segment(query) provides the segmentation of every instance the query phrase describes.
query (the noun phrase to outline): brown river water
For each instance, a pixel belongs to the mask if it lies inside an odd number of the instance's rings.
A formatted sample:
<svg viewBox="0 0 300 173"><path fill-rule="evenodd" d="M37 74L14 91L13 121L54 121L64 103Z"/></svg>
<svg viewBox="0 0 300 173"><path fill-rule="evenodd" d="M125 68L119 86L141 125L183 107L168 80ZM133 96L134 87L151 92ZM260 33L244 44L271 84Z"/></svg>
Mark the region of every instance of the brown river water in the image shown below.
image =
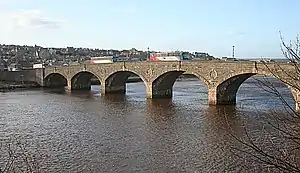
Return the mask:
<svg viewBox="0 0 300 173"><path fill-rule="evenodd" d="M226 124L230 124L233 130L238 133L242 130L243 122L247 124L251 132L256 133L259 129L260 114L268 109L280 109L282 104L280 100L256 85L254 80L250 77L240 88L237 95L237 106L208 106L207 88L198 79L189 79L175 82L173 99L165 99L147 100L143 83L128 83L126 96L118 95L100 96L100 86L92 86L92 92L81 92L69 93L50 90L22 90L6 93L0 93L0 148L0 168L3 169L7 160L7 144L16 141L20 142L26 146L26 151L38 154L37 162L41 162L42 172L155 172L251 172L258 172L260 165L247 160L243 155L238 156L234 155L231 146L241 146L238 142L231 138L226 129ZM290 104L294 104L289 91L285 86L277 85L279 89ZM244 163L248 168L242 169Z"/></svg>

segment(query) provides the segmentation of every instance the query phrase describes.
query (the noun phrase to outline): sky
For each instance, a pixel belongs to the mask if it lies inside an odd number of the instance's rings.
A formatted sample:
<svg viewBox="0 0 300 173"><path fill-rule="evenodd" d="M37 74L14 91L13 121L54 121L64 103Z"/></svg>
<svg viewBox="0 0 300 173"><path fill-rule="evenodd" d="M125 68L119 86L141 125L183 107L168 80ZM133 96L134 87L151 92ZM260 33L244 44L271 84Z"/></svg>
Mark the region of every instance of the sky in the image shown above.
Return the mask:
<svg viewBox="0 0 300 173"><path fill-rule="evenodd" d="M178 50L207 52L215 57L232 56L232 46L235 45L235 56L241 58L282 57L280 46L280 31L286 41L293 40L299 33L300 26L298 10L300 6L300 0L181 0L65 0L0 0L0 44L39 45L45 47L65 47L69 46L105 49L126 49L135 48L146 51L149 46L150 50L163 51L171 51Z"/></svg>

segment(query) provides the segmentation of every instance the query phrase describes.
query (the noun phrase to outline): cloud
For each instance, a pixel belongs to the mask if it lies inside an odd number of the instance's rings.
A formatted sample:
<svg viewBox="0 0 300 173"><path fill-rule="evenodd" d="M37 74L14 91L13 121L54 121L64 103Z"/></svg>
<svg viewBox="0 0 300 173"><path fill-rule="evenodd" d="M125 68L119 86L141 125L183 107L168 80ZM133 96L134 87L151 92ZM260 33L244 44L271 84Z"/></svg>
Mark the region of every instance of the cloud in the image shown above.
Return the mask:
<svg viewBox="0 0 300 173"><path fill-rule="evenodd" d="M15 28L58 28L62 26L63 22L62 20L47 18L43 16L42 15L41 11L37 10L27 10L29 11L24 11L13 13L12 12L9 16Z"/></svg>

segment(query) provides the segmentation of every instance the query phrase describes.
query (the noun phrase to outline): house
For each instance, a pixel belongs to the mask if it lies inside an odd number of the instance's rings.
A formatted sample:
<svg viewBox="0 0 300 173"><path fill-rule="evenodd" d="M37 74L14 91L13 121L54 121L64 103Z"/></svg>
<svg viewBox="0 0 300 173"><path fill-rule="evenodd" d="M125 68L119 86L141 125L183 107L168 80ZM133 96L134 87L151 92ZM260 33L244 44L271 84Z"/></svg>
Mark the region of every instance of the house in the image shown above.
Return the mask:
<svg viewBox="0 0 300 173"><path fill-rule="evenodd" d="M0 71L6 71L4 70L8 68L5 68L5 65L2 61L0 64Z"/></svg>
<svg viewBox="0 0 300 173"><path fill-rule="evenodd" d="M13 64L10 64L7 68L8 71L18 71L17 64L15 63L11 63Z"/></svg>

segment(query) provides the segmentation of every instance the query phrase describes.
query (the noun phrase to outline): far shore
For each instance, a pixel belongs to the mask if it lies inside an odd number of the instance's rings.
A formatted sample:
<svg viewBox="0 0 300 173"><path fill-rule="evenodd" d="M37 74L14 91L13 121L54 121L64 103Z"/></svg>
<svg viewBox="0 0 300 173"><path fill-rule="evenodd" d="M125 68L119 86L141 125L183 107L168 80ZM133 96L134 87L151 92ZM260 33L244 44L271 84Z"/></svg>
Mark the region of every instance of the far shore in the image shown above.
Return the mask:
<svg viewBox="0 0 300 173"><path fill-rule="evenodd" d="M41 88L41 86L34 82L20 82L4 81L0 81L0 92L9 92L14 91L20 89L28 89ZM185 75L181 75L177 80L179 81L198 80L194 75L184 74ZM131 83L142 82L142 80L137 76L130 76L126 83ZM100 85L100 82L96 78L92 78L91 80L91 84L94 85ZM264 77L261 75L256 75L256 77Z"/></svg>

